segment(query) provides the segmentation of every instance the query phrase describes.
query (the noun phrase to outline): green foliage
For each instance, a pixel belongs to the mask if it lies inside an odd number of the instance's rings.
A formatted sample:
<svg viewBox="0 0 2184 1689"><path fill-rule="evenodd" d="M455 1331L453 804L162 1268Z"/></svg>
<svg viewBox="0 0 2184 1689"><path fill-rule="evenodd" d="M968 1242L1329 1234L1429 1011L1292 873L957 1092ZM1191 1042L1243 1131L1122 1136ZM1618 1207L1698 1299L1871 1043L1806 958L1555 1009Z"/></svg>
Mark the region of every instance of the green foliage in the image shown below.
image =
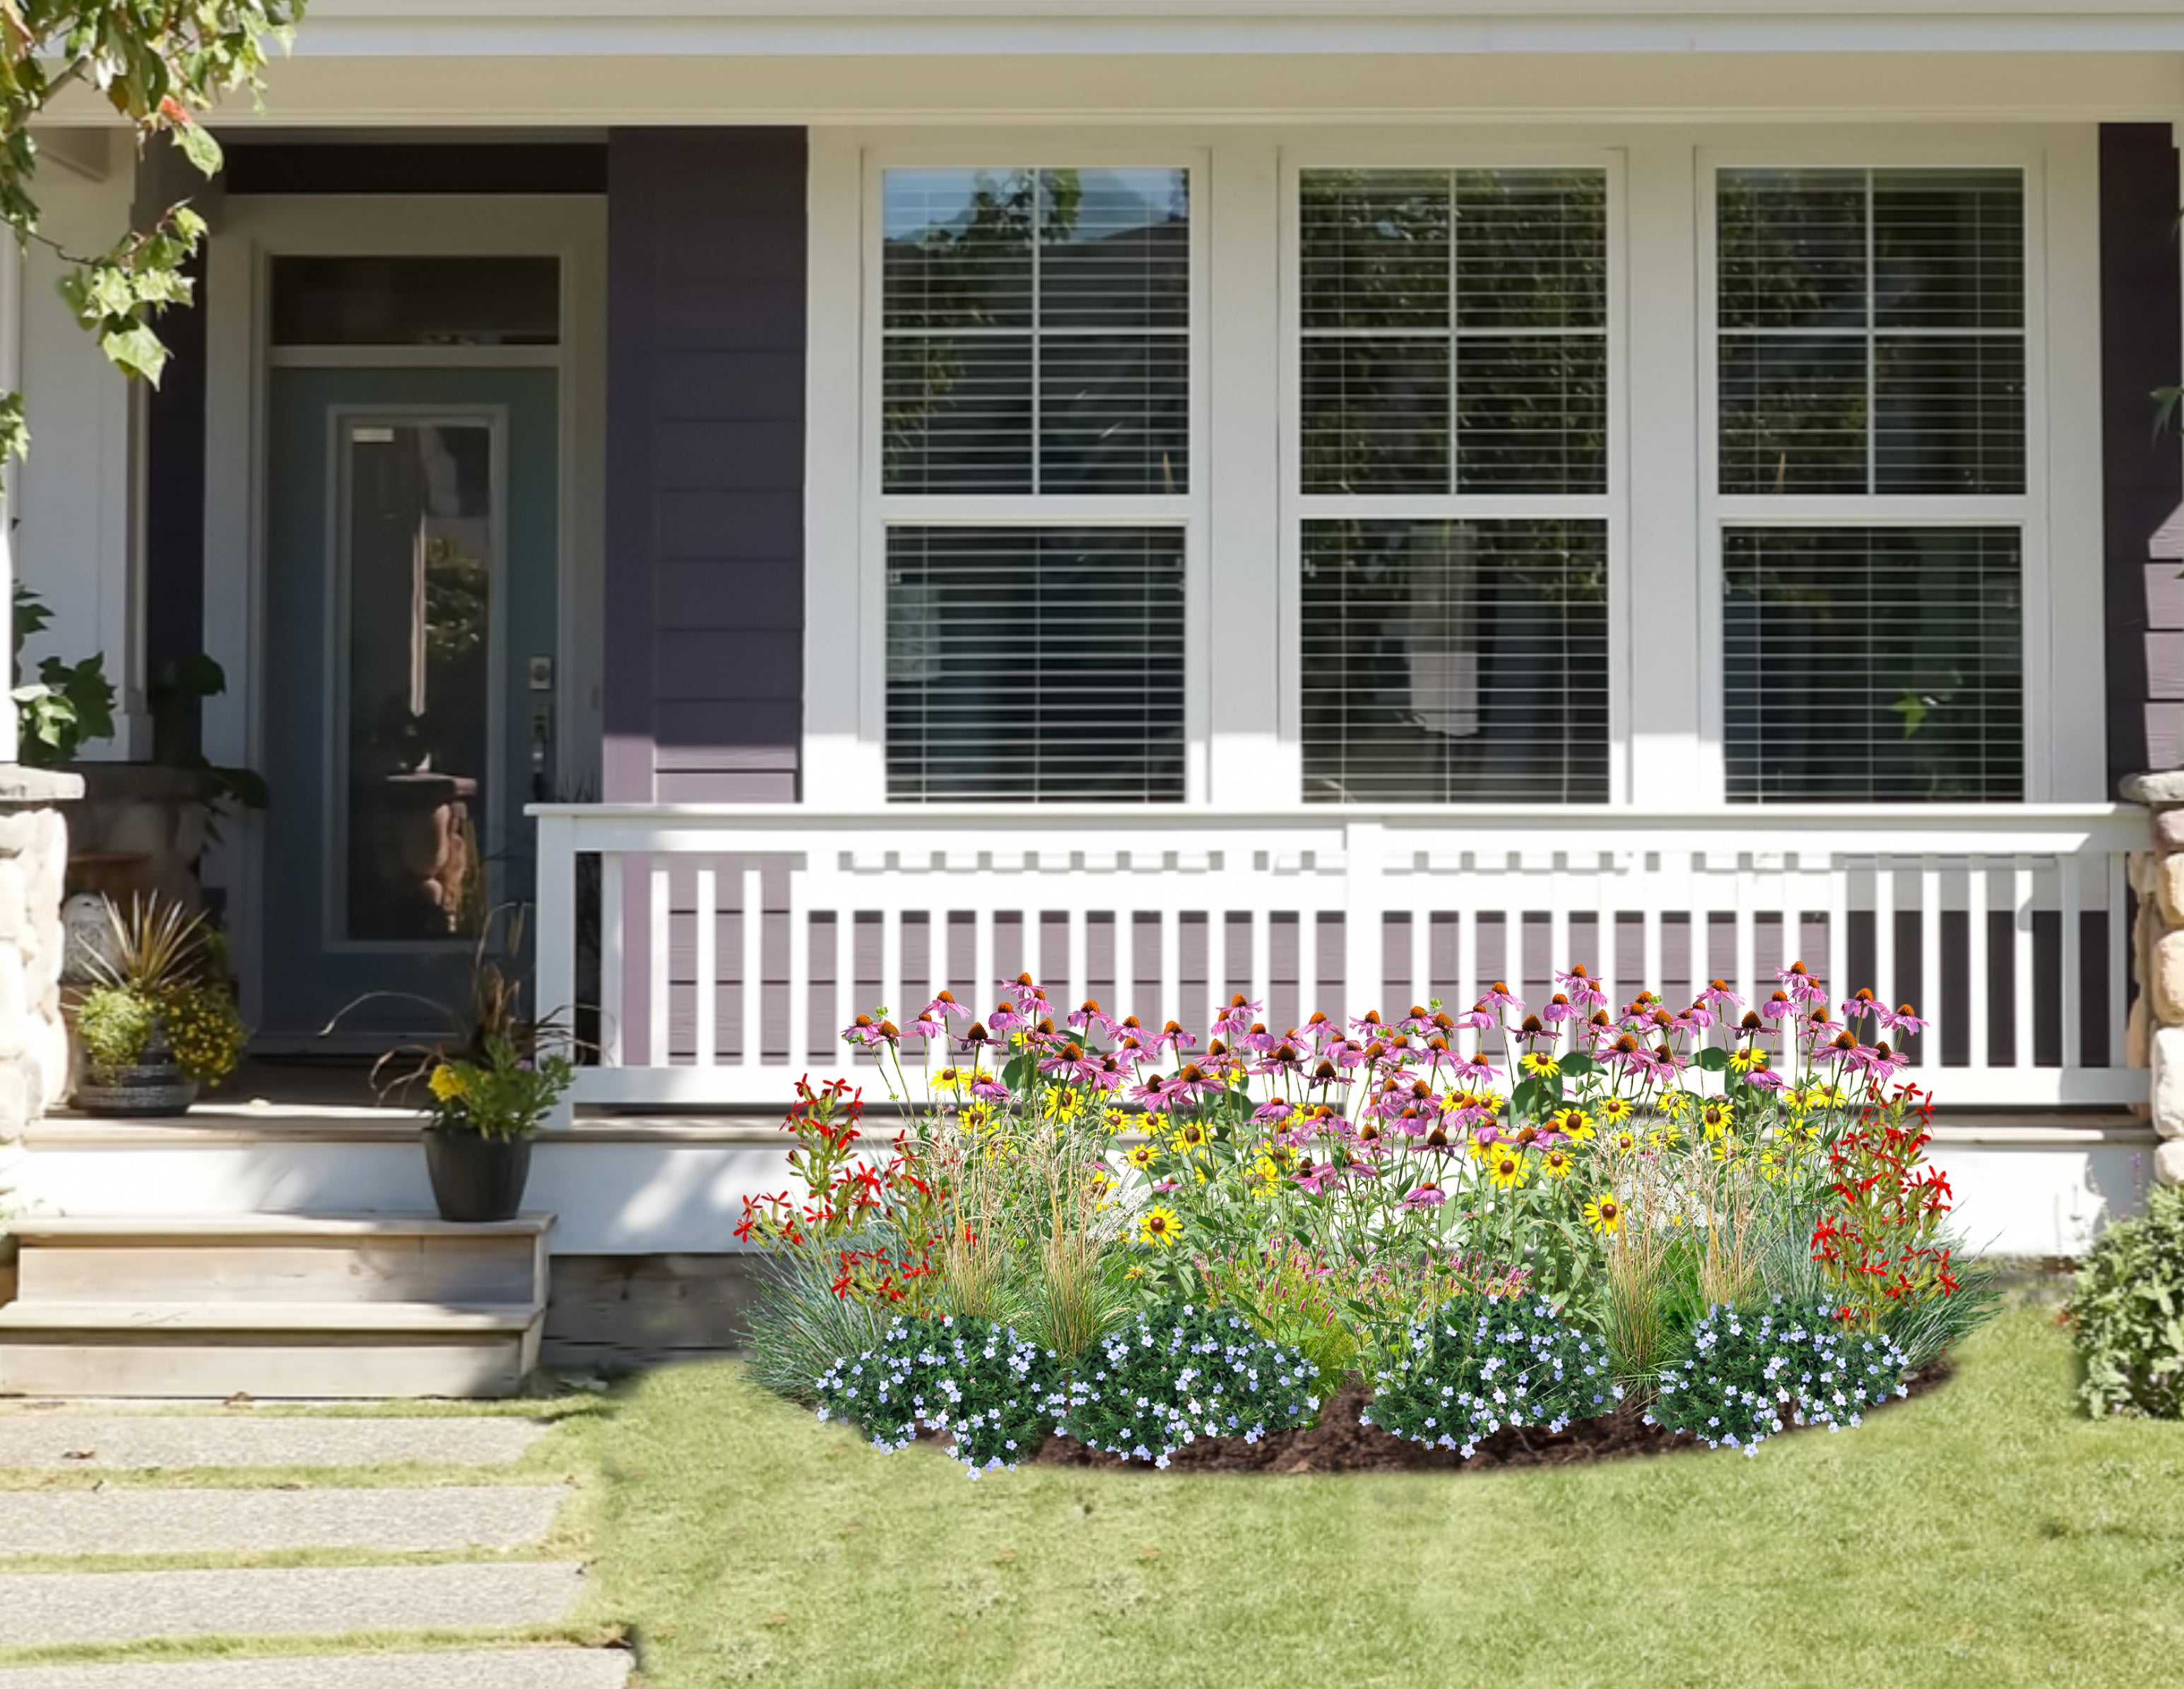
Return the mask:
<svg viewBox="0 0 2184 1689"><path fill-rule="evenodd" d="M894 1314L891 1306L840 1295L836 1287L841 1270L836 1251L821 1244L773 1247L757 1258L752 1278L752 1297L744 1332L746 1363L754 1381L765 1389L800 1405L816 1406L818 1381L839 1359L878 1347Z"/></svg>
<svg viewBox="0 0 2184 1689"><path fill-rule="evenodd" d="M493 1036L478 1058L443 1058L432 1070L426 1082L433 1103L433 1129L498 1139L532 1137L574 1081L574 1065L562 1053L538 1050L527 1053L504 1037Z"/></svg>
<svg viewBox="0 0 2184 1689"><path fill-rule="evenodd" d="M231 991L222 983L188 986L169 992L159 1003L167 1043L183 1075L207 1089L216 1086L234 1071L249 1036L237 1008Z"/></svg>
<svg viewBox="0 0 2184 1689"><path fill-rule="evenodd" d="M1308 1425L1318 1412L1314 1367L1301 1350L1269 1342L1236 1314L1184 1305L1141 1312L1134 1322L1106 1336L1082 1355L1050 1403L1056 1430L1100 1450L1165 1468L1174 1450L1201 1437L1239 1437L1253 1443L1271 1430Z"/></svg>
<svg viewBox="0 0 2184 1689"><path fill-rule="evenodd" d="M2158 1186L2150 1192L2144 1216L2111 1222L2102 1232L2082 1264L2069 1307L2082 1372L2078 1393L2092 1416L2126 1415L2171 1419L2184 1417L2184 1187Z"/></svg>
<svg viewBox="0 0 2184 1689"><path fill-rule="evenodd" d="M1507 1426L1544 1426L1556 1431L1574 1420L1612 1411L1620 1396L1605 1343L1582 1333L1542 1297L1474 1296L1447 1304L1430 1320L1410 1327L1392 1362L1378 1375L1366 1420L1406 1439L1457 1450L1468 1458L1479 1441Z"/></svg>
<svg viewBox="0 0 2184 1689"><path fill-rule="evenodd" d="M938 1319L895 1318L876 1348L841 1360L816 1381L822 1419L838 1414L861 1426L883 1450L898 1451L909 1446L921 1430L946 1432L951 1438L954 1454L976 1478L983 1471L1011 1466L1036 1453L1050 1428L1046 1400L1057 1378L1055 1358L1022 1339L1012 1330L974 1317L943 1316Z"/></svg>
<svg viewBox="0 0 2184 1689"><path fill-rule="evenodd" d="M113 736L115 691L104 672L103 653L96 653L71 664L49 654L42 662L36 683L22 683L22 651L27 638L49 626L53 614L39 596L18 581L14 592L11 686L18 714L20 761L34 766L57 766L72 760L84 743Z"/></svg>
<svg viewBox="0 0 2184 1689"><path fill-rule="evenodd" d="M113 1083L121 1070L136 1065L149 1046L159 1024L160 1011L158 1001L148 994L131 987L106 986L93 987L83 998L76 1014L76 1034L93 1077L103 1083Z"/></svg>
<svg viewBox="0 0 2184 1689"><path fill-rule="evenodd" d="M198 114L231 91L259 87L268 41L287 42L308 0L0 0L0 215L22 241L43 241L70 266L59 286L72 310L118 369L157 383L167 355L153 325L159 313L192 297L184 267L202 242L205 225L186 202L169 206L96 255L70 254L39 233L41 212L33 193L39 153L31 127L63 92L79 85L92 91L134 129L140 147L164 136L198 171L209 178L220 169L220 151ZM0 458L23 456L29 441L20 394L0 394Z"/></svg>
<svg viewBox="0 0 2184 1689"><path fill-rule="evenodd" d="M1860 1424L1864 1409L1903 1393L1907 1358L1889 1337L1848 1325L1825 1300L1795 1305L1777 1300L1764 1308L1713 1308L1697 1324L1685 1354L1659 1376L1658 1397L1646 1416L1648 1422L1691 1434L1711 1446L1741 1447L1749 1456L1767 1436L1797 1425L1826 1425L1832 1431Z"/></svg>

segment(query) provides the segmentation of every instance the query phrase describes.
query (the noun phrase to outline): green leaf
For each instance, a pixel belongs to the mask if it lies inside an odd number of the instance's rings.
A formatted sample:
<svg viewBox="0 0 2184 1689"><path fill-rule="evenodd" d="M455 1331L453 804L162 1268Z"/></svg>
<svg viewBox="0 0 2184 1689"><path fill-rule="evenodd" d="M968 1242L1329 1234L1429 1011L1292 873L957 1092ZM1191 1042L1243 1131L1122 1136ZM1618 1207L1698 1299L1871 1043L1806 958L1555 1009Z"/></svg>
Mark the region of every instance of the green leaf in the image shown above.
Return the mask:
<svg viewBox="0 0 2184 1689"><path fill-rule="evenodd" d="M1602 1064L1591 1056L1573 1053L1558 1058L1557 1065L1564 1075L1572 1077L1581 1077L1600 1072Z"/></svg>
<svg viewBox="0 0 2184 1689"><path fill-rule="evenodd" d="M125 327L102 333L98 343L109 359L126 373L140 376L157 386L168 357L166 347L150 328L141 322L131 322Z"/></svg>
<svg viewBox="0 0 2184 1689"><path fill-rule="evenodd" d="M1726 1071L1728 1065L1728 1052L1723 1048L1710 1046L1698 1050L1693 1058L1693 1064L1702 1070L1717 1073Z"/></svg>
<svg viewBox="0 0 2184 1689"><path fill-rule="evenodd" d="M209 178L217 175L223 164L222 150L211 133L193 119L187 119L176 124L170 132L176 145L200 173Z"/></svg>

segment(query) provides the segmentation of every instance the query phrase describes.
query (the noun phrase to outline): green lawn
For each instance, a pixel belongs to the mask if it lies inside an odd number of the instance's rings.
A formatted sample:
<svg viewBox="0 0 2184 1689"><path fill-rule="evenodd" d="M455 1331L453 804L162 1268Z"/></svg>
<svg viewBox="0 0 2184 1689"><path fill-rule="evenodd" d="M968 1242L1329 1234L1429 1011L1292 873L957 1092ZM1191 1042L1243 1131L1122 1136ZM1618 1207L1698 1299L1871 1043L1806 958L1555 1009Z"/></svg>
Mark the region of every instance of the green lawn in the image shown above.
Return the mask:
<svg viewBox="0 0 2184 1689"><path fill-rule="evenodd" d="M1950 1384L1842 1435L1801 1434L1742 1454L1699 1453L1556 1471L1379 1477L1213 1478L1029 1470L972 1481L934 1452L885 1456L744 1384L733 1364L667 1370L638 1383L593 1431L605 1466L597 1597L637 1628L648 1689L746 1683L881 1686L1175 1686L1617 1685L2172 1684L2184 1682L2184 1424L2085 1421L2071 1408L2068 1346L2047 1311L2020 1304L1969 1346Z"/></svg>

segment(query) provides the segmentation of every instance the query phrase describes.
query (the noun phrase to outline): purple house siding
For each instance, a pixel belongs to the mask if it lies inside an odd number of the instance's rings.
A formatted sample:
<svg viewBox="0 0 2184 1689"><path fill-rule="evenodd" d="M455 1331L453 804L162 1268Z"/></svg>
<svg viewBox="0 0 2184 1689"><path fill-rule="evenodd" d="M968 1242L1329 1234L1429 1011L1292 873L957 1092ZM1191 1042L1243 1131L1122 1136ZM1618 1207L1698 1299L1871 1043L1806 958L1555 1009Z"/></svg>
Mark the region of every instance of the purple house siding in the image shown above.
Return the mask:
<svg viewBox="0 0 2184 1689"><path fill-rule="evenodd" d="M2184 366L2184 319L2180 319L2177 156L2169 124L2103 125L2100 164L2102 382L2109 786L2135 770L2184 765L2184 599L2172 565L2148 567L2148 539L2184 498L2184 461L2173 433L2156 438L2152 389L2176 381Z"/></svg>
<svg viewBox="0 0 2184 1689"><path fill-rule="evenodd" d="M794 801L798 792L802 692L806 142L800 129L616 130L609 139L610 286L604 797L610 801Z"/></svg>

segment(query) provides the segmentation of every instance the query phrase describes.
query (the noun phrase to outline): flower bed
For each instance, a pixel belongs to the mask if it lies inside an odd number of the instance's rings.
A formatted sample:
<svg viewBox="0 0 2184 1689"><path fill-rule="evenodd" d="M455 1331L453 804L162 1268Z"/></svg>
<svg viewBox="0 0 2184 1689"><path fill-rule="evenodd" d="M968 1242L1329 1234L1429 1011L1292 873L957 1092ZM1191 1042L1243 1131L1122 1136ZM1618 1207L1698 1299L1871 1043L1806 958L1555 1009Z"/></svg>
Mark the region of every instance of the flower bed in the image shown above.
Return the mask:
<svg viewBox="0 0 2184 1689"><path fill-rule="evenodd" d="M1558 1459L1646 1451L1692 1439L1745 1451L1801 1425L1852 1428L1991 1311L1992 1287L1958 1263L1947 1178L1924 1161L1930 1099L1901 1081L1902 1043L1925 1023L1862 992L1840 1001L1796 963L1764 1003L1748 1006L1719 981L1682 1010L1645 992L1618 1009L1581 966L1535 1011L1500 984L1461 1014L1436 1003L1270 1031L1258 1004L1234 998L1205 1036L1051 1003L1027 975L983 1019L944 992L901 1028L881 1008L848 1028L905 1116L883 1148L850 1081L802 1082L787 1122L800 1189L747 1201L738 1236L772 1254L750 1333L756 1375L782 1393L852 1420L885 1449L938 1433L976 1475L1034 1458L1112 1458L1193 1470L1388 1465L1391 1442L1458 1462L1553 1446Z"/></svg>

